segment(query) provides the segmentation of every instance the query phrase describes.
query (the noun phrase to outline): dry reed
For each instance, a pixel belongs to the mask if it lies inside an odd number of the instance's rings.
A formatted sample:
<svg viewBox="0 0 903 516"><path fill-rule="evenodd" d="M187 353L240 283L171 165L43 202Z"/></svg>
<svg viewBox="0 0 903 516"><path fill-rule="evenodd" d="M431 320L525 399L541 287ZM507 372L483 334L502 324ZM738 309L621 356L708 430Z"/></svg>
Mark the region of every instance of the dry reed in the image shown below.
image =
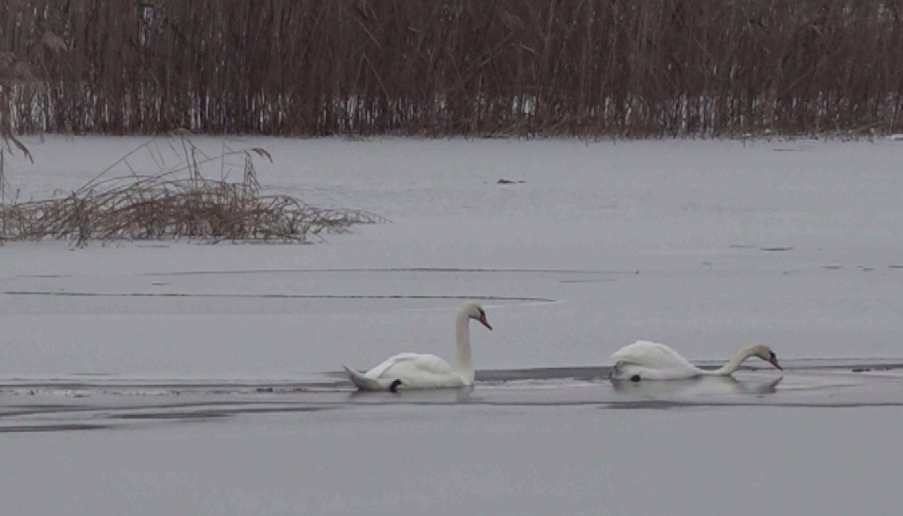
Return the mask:
<svg viewBox="0 0 903 516"><path fill-rule="evenodd" d="M225 240L247 242L305 242L309 236L329 232L342 232L355 224L384 222L383 218L370 213L354 210L319 209L291 196L278 194L268 195L261 192L252 156L271 158L265 150L258 148L226 152L213 158L197 159L197 149L188 142L185 146L185 161L183 165L154 175L131 174L106 178L109 168L81 188L64 197L22 202L13 201L0 203L0 240L38 240L46 238L67 239L82 247L90 241L188 239L214 243ZM205 178L201 173L202 165L237 156L242 158L242 179L239 183ZM128 155L151 146L149 141ZM116 163L127 165L127 156Z"/></svg>
<svg viewBox="0 0 903 516"><path fill-rule="evenodd" d="M903 130L903 0L439 0L427 2L420 0L153 0L105 2L94 0L6 0L0 11L0 51L33 56L33 74L42 86L2 85L1 115L18 132L161 134L180 127L203 133L252 133L282 135L329 135L333 134L658 136L675 135L803 134L893 132Z"/></svg>

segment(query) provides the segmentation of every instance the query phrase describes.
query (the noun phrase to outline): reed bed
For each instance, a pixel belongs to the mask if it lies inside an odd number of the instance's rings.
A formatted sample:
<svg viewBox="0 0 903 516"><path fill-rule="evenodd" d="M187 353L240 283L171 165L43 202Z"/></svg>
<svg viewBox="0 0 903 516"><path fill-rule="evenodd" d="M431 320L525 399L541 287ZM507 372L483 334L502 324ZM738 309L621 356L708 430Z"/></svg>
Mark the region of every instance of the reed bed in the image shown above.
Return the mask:
<svg viewBox="0 0 903 516"><path fill-rule="evenodd" d="M5 0L0 16L0 75L0 114L13 132L159 134L180 128L203 133L248 133L282 135L554 135L643 137L675 135L810 134L870 134L902 131L903 91L903 0L434 0L141 0L106 2L95 0Z"/></svg>
<svg viewBox="0 0 903 516"><path fill-rule="evenodd" d="M14 201L0 203L0 241L55 239L67 239L80 246L95 241L184 239L214 243L223 241L300 243L324 232L342 232L356 224L386 222L381 216L357 210L323 209L312 206L293 196L262 193L253 162L253 156L269 158L269 153L259 148L227 152L218 157L198 159L196 147L186 145L186 159L184 165L153 175L129 174L107 178L111 169L102 172L98 177L67 196L22 202ZM236 156L243 158L242 181L231 182L226 179L207 179L200 173L204 165ZM128 168L127 158L117 162Z"/></svg>

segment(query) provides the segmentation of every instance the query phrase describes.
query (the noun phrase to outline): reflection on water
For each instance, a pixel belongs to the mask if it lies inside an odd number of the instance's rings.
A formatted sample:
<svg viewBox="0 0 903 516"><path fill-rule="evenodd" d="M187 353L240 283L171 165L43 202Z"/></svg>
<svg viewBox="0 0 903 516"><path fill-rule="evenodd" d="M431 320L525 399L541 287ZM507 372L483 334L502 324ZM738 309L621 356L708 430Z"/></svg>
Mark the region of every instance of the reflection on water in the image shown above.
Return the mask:
<svg viewBox="0 0 903 516"><path fill-rule="evenodd" d="M349 394L349 401L357 403L378 403L382 402L405 403L466 403L471 401L471 395L474 390L473 386L456 388L432 389L416 389L406 390L402 389L395 393L386 391L369 391L355 390Z"/></svg>
<svg viewBox="0 0 903 516"><path fill-rule="evenodd" d="M627 380L611 380L613 388L616 393L625 394L647 398L671 398L677 396L757 395L766 395L776 393L777 385L785 378L781 376L775 379L738 379L727 375L727 377L703 377L685 380L661 381L648 381L634 382Z"/></svg>

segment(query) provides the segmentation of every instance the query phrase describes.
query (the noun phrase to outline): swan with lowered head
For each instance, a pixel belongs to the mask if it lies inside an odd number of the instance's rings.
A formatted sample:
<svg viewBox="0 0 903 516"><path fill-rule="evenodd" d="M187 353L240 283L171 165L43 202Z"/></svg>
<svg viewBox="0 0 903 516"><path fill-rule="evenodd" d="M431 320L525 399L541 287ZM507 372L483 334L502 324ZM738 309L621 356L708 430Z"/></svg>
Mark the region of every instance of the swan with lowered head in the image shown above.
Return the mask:
<svg viewBox="0 0 903 516"><path fill-rule="evenodd" d="M492 329L481 306L473 302L468 302L461 306L456 316L456 338L457 342L454 367L438 356L429 354L401 353L391 357L364 373L343 366L353 383L361 390L388 390L394 392L399 389L415 389L452 388L472 385L475 377L473 366L469 334L469 321L473 319L478 321L491 331Z"/></svg>
<svg viewBox="0 0 903 516"><path fill-rule="evenodd" d="M704 370L697 367L666 345L647 341L638 341L620 349L611 355L612 369L611 378L617 380L683 380L707 375L716 376L729 376L748 358L755 356L767 361L780 370L784 370L779 364L775 353L767 346L760 344L754 344L744 348L720 368L713 370Z"/></svg>

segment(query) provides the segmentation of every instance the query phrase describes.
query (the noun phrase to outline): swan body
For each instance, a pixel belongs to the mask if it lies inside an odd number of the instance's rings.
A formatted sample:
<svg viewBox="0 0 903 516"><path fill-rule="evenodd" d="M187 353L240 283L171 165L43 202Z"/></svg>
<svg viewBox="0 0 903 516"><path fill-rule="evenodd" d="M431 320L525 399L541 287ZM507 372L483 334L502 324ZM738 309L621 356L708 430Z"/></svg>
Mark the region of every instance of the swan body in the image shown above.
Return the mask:
<svg viewBox="0 0 903 516"><path fill-rule="evenodd" d="M469 335L469 321L473 318L492 331L482 307L476 303L470 302L461 306L456 317L456 353L454 366L437 356L430 354L422 354L406 352L391 357L364 373L343 366L352 382L361 390L388 390L394 392L399 389L421 389L452 388L472 385L475 377L473 366Z"/></svg>
<svg viewBox="0 0 903 516"><path fill-rule="evenodd" d="M754 356L761 358L782 371L775 354L767 345L753 344L742 349L722 367L715 370L704 370L695 366L671 348L663 344L646 341L638 341L620 349L611 355L612 369L611 378L617 380L680 380L709 375L714 376L730 376L746 359Z"/></svg>

